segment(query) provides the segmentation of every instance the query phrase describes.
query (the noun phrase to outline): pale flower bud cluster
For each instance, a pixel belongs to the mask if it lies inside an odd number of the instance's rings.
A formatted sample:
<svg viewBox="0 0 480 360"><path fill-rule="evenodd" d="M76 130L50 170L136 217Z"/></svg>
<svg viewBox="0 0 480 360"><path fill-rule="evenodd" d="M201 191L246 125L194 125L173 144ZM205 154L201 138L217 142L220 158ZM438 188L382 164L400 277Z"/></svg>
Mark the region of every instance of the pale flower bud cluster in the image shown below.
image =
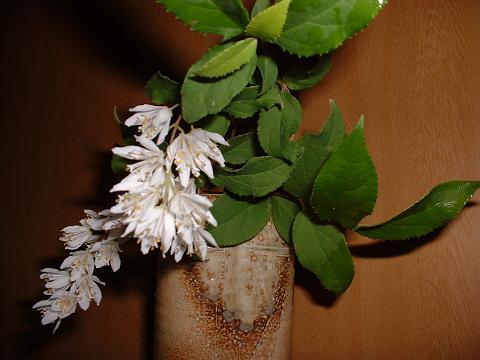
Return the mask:
<svg viewBox="0 0 480 360"><path fill-rule="evenodd" d="M171 109L159 106L142 105L131 109L138 112L127 120L126 126L138 125L141 135L136 137L137 145L133 145L113 148L113 153L134 162L127 166L130 174L112 188L111 192L125 192L118 196L117 204L110 209L113 214L117 214L120 222L126 227L122 236L130 236L136 238L140 244L142 253L146 254L152 249L159 247L164 257L168 252L173 255L178 262L186 252L189 256L195 254L201 259L206 260L207 244L217 246L213 237L204 229L207 224L217 225L210 209L212 204L206 197L198 194L193 177L198 177L202 173L213 179L212 160L224 167L224 159L217 144L229 145L221 135L200 129L193 129L188 133L181 132L168 146L165 154L157 145L163 142L170 128ZM149 129L148 135L144 130Z"/></svg>
<svg viewBox="0 0 480 360"><path fill-rule="evenodd" d="M186 254L191 255L195 254L202 260L206 259L208 245L218 246L211 234L204 229L207 224L218 225L210 210L212 204L206 197L198 194L192 174L196 178L202 173L213 179L212 160L224 167L224 159L217 144L229 145L221 135L200 129L192 129L187 135L180 129L181 133L175 138L178 123L171 125L172 109L164 106L141 105L131 109L135 114L126 120L125 125L139 127L140 136L135 137L138 144L112 148L113 153L131 161L127 168L130 173L110 190L114 192L122 192L114 206L99 213L85 209L87 217L81 220L79 225L69 226L63 229L63 236L59 239L64 243L65 249L72 251L58 269L48 268L41 270L40 278L46 281L44 294L50 297L36 303L33 307L42 313L42 324L56 323L54 332L63 318L67 317L76 311L77 305L85 311L93 300L98 306L102 297L99 285L105 285L93 273L96 268L110 266L114 272L120 268L119 245L129 238L136 238L144 254L158 247L164 257L169 252L177 262ZM157 146L163 143L172 126L174 127L171 143L164 152Z"/></svg>
<svg viewBox="0 0 480 360"><path fill-rule="evenodd" d="M42 313L42 324L56 323L54 331L58 328L62 319L74 313L78 305L84 310L88 309L92 300L98 305L101 300L102 296L99 284L104 285L94 274L94 269L110 265L113 271L117 271L121 264L119 254L120 250L118 237L121 224L112 227L112 218L108 209L99 213L89 210L85 210L87 217L81 220L79 225L65 227L62 231L64 235L60 238L67 250L75 250L62 262L60 269L48 268L42 269L40 278L46 281L44 294L49 296L48 299L37 302L33 307ZM109 229L105 230L106 224L110 224Z"/></svg>

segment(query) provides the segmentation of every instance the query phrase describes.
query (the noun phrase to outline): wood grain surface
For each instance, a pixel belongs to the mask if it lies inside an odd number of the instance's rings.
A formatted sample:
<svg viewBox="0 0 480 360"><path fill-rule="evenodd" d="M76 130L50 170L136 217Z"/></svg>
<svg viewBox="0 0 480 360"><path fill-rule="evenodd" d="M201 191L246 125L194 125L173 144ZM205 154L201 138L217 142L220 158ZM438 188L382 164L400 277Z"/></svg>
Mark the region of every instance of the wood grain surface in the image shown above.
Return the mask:
<svg viewBox="0 0 480 360"><path fill-rule="evenodd" d="M141 256L135 244L125 250L122 267L117 274L100 273L107 284L101 306L81 311L65 321L55 336L39 324L40 317L30 307L40 296L43 284L38 278L39 268L59 265L64 252L57 239L61 228L78 221L84 208L102 209L113 199L107 192L113 181L109 171L109 150L120 137L111 115L115 105L124 116L129 106L147 101L142 90L145 82L158 69L180 80L188 67L218 38L193 33L151 0L83 1L28 0L20 2L8 1L3 5L1 43L1 153L3 202L0 277L2 288L1 301L2 359L150 359L152 336L152 288L154 281L156 255ZM361 113L365 115L368 143L379 174L379 198L374 214L367 219L373 223L391 217L422 196L435 184L451 179L480 179L480 2L476 0L393 0L370 27L335 53L333 69L320 85L300 95L304 109L303 130L319 130L328 112L328 98L336 99L351 130ZM350 234L349 239L357 271L352 287L337 299L322 289L312 276L299 269L296 279L292 359L478 359L480 355L480 199L478 195L460 217L433 237L408 243L377 243Z"/></svg>

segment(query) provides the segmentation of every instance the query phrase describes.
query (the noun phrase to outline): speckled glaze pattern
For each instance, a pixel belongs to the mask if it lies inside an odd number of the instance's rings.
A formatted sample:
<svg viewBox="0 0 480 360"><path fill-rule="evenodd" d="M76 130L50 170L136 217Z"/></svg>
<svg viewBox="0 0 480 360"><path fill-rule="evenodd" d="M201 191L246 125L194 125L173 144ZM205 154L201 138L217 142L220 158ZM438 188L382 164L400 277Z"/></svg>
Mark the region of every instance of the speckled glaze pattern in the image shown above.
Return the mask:
<svg viewBox="0 0 480 360"><path fill-rule="evenodd" d="M254 239L235 247L210 249L206 262L187 261L180 264L161 261L157 283L156 302L155 359L286 359L290 358L290 350L293 298L294 257L291 248L282 240L271 221L263 229Z"/></svg>

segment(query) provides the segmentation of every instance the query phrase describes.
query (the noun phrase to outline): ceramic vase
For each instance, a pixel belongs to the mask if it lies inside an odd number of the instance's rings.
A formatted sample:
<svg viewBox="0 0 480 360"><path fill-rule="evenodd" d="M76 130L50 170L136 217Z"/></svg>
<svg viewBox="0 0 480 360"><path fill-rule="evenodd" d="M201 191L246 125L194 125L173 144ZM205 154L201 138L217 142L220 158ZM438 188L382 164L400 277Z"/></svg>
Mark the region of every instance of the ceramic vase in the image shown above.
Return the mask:
<svg viewBox="0 0 480 360"><path fill-rule="evenodd" d="M256 237L238 246L226 248L210 248L205 262L189 260L176 264L165 259L160 262L157 281L155 309L155 359L201 359L290 359L293 300L294 256L292 250L281 238L271 220Z"/></svg>

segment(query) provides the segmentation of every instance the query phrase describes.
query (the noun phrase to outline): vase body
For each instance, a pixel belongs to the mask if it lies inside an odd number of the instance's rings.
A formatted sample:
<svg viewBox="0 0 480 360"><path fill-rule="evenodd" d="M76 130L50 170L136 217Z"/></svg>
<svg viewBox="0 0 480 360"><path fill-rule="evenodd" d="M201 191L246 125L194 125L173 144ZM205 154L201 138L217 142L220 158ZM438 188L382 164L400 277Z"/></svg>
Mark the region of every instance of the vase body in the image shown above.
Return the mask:
<svg viewBox="0 0 480 360"><path fill-rule="evenodd" d="M289 359L290 355L293 300L294 259L292 250L280 237L270 220L265 228L253 239L236 247L224 248L210 248L205 262L183 261L178 264L164 260L160 261L157 283L155 309L155 359Z"/></svg>

